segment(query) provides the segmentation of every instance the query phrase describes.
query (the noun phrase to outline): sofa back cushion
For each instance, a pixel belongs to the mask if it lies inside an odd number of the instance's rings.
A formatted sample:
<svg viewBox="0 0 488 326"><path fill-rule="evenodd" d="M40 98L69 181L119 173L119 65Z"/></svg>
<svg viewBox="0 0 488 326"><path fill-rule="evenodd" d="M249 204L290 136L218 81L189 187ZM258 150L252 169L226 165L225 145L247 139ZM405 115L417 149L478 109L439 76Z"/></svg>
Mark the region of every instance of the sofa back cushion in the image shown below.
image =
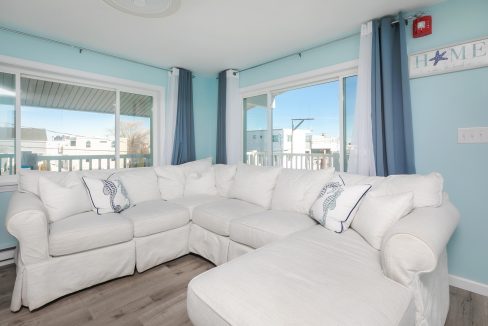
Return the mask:
<svg viewBox="0 0 488 326"><path fill-rule="evenodd" d="M85 188L79 176L72 172L73 173L68 173L62 182L58 183L54 181L46 175L42 174L38 177L39 189L39 195L48 213L49 222L54 222L70 216L92 210L92 206Z"/></svg>
<svg viewBox="0 0 488 326"><path fill-rule="evenodd" d="M274 210L291 211L306 214L308 214L311 207L317 198L324 185L331 180L334 174L334 168L327 168L329 169L314 171L290 169L282 169L277 181L275 189L273 193L271 208Z"/></svg>
<svg viewBox="0 0 488 326"><path fill-rule="evenodd" d="M153 168L136 168L119 171L111 179L115 178L121 181L128 195L130 201L132 205L147 201L160 199L161 195L159 190L157 176Z"/></svg>
<svg viewBox="0 0 488 326"><path fill-rule="evenodd" d="M240 163L237 167L235 178L229 194L230 197L240 199L263 207L269 209L271 205L271 201L278 176L280 174L281 168L271 167L264 167L252 166Z"/></svg>
<svg viewBox="0 0 488 326"><path fill-rule="evenodd" d="M157 175L157 180L161 198L165 200L171 200L183 197L184 192L185 180L185 175L183 169L176 165L168 165L161 167L156 167L155 171Z"/></svg>
<svg viewBox="0 0 488 326"><path fill-rule="evenodd" d="M52 181L61 184L63 184L66 180L68 178L69 172L53 172L23 169L20 169L18 175L18 190L21 192L29 192L39 196L39 176L43 175Z"/></svg>
<svg viewBox="0 0 488 326"><path fill-rule="evenodd" d="M180 198L185 195L185 188L188 176L192 176L189 187L190 188L189 193L198 194L194 191L198 192L198 189L202 189L203 183L204 180L199 177L210 169L212 165L212 157L207 158L190 162L179 165L168 165L161 167L155 167L155 171L158 177L158 185L161 198L165 200L172 200ZM215 186L215 180L212 181L214 188ZM203 193L198 193L199 194L207 194L204 190Z"/></svg>
<svg viewBox="0 0 488 326"><path fill-rule="evenodd" d="M215 182L217 190L219 195L223 197L229 197L229 194L232 187L237 169L237 165L217 164L213 166L215 171Z"/></svg>
<svg viewBox="0 0 488 326"><path fill-rule="evenodd" d="M400 194L408 192L413 192L413 202L414 208L427 207L437 207L442 204L443 196L443 177L438 173L434 172L427 175L421 175L417 174L411 175L391 175L387 177L375 188L375 192L382 195L389 195Z"/></svg>

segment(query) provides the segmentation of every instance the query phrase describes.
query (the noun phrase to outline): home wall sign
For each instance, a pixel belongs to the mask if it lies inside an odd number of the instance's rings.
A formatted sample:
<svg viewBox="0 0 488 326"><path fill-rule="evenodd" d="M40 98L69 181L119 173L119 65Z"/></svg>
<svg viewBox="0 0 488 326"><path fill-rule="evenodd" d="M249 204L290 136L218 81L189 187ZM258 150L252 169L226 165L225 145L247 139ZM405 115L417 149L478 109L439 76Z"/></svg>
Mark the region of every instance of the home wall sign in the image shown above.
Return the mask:
<svg viewBox="0 0 488 326"><path fill-rule="evenodd" d="M479 68L488 66L488 38L476 40L464 43L412 54L409 57L409 70L410 78L415 78L463 70Z"/></svg>

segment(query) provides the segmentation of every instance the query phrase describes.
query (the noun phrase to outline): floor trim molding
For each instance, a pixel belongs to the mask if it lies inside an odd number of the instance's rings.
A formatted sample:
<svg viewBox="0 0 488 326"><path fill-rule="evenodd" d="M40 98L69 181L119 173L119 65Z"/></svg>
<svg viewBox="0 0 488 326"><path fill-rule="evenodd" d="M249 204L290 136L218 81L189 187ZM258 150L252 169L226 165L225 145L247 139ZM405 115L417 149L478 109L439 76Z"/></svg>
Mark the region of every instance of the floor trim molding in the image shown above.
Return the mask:
<svg viewBox="0 0 488 326"><path fill-rule="evenodd" d="M456 287L475 293L488 297L488 284L481 283L464 278L457 276L453 275L449 275L449 284L452 286Z"/></svg>
<svg viewBox="0 0 488 326"><path fill-rule="evenodd" d="M7 248L9 249L1 250L0 253L0 266L4 266L6 265L13 264L14 262L14 260L15 248Z"/></svg>

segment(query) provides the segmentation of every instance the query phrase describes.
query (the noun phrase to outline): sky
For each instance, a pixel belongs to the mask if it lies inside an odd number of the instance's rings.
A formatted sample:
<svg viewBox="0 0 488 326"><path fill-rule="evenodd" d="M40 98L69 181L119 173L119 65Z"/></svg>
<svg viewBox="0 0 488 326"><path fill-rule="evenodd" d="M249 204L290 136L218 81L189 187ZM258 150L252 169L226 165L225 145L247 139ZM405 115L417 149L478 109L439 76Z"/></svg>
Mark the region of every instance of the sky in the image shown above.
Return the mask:
<svg viewBox="0 0 488 326"><path fill-rule="evenodd" d="M298 118L313 118L314 120L304 122L298 129L310 129L315 134L325 133L331 136L339 137L339 80L330 82L306 87L287 91L275 96L275 108L273 111L273 129L291 128L291 119ZM346 78L345 94L346 110L346 138L351 138L356 92L357 76ZM263 107L256 107L247 111L247 130L267 129L267 122L266 109Z"/></svg>
<svg viewBox="0 0 488 326"><path fill-rule="evenodd" d="M21 115L22 125L23 128L44 128L48 130L48 135L65 134L84 136L98 138L111 138L115 125L115 114L110 114L82 111L78 111L55 109L51 109L35 107L22 107ZM121 121L140 121L148 129L150 123L148 118L142 117L127 116L121 115Z"/></svg>

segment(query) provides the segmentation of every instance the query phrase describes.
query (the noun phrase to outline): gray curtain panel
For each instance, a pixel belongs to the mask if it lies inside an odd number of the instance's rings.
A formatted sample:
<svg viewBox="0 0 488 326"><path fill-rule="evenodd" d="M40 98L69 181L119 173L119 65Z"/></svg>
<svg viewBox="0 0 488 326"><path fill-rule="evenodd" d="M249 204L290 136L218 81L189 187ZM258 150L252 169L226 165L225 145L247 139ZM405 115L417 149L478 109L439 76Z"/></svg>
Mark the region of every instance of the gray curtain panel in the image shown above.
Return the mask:
<svg viewBox="0 0 488 326"><path fill-rule="evenodd" d="M412 121L408 67L408 60L406 48L406 42L405 21L401 13L397 23L393 23L396 19L392 17L385 17L373 22L372 76L372 110L373 140L377 175L386 176L392 174L415 174L415 166Z"/></svg>
<svg viewBox="0 0 488 326"><path fill-rule="evenodd" d="M228 71L223 71L219 73L218 80L218 106L217 135L216 164L227 164L226 139L226 100L227 80L226 76Z"/></svg>
<svg viewBox="0 0 488 326"><path fill-rule="evenodd" d="M185 69L180 69L179 72L178 95L177 106L177 113L172 160L173 165L181 164L195 160L195 143L194 126L193 103L192 78L192 72Z"/></svg>

